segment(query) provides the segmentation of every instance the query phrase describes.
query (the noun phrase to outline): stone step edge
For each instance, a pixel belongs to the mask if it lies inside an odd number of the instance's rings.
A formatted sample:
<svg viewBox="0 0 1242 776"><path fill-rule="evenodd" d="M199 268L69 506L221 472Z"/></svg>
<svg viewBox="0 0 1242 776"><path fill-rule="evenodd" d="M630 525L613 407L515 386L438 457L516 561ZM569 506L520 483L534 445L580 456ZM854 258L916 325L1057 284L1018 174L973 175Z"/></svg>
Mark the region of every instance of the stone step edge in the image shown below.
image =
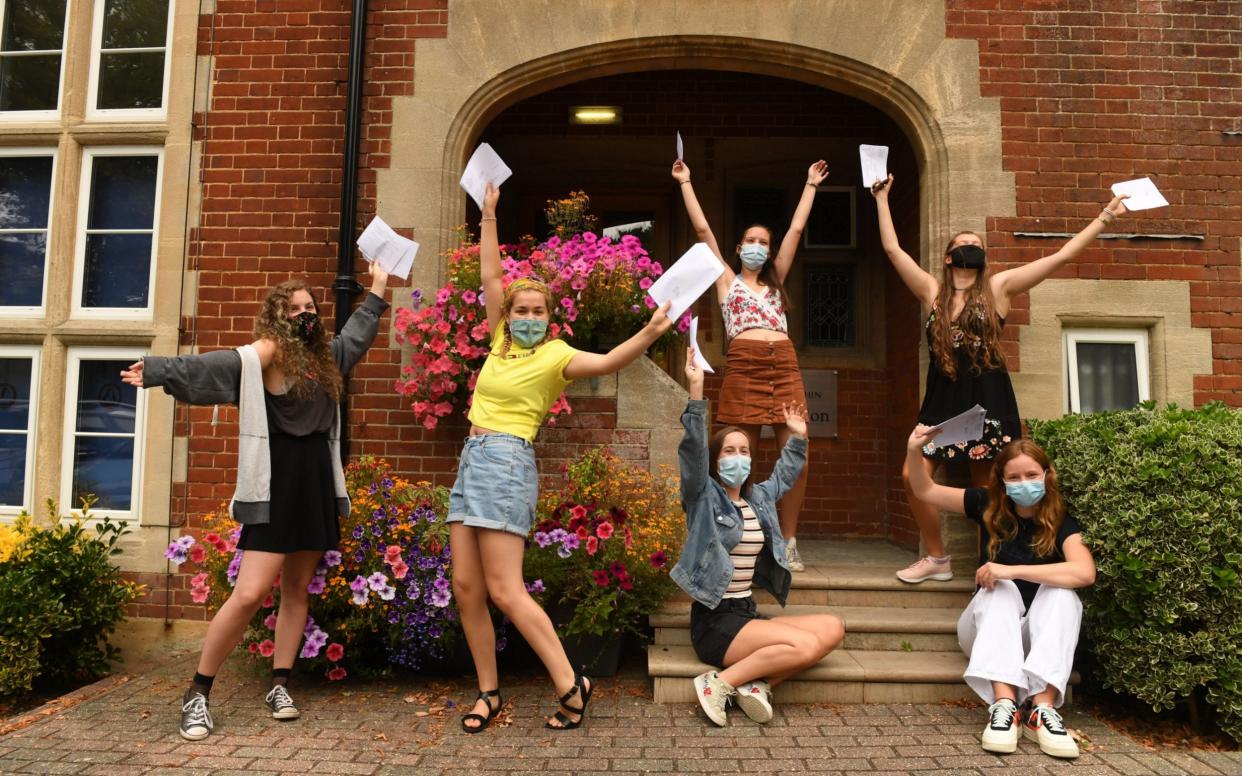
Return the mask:
<svg viewBox="0 0 1242 776"><path fill-rule="evenodd" d="M946 607L908 608L819 605L789 605L783 608L776 604L758 604L758 610L767 617L818 614L835 614L844 620L847 631L875 633L956 633L956 624L962 609ZM690 628L690 602L673 601L667 604L660 610L649 616L649 624L655 628Z"/></svg>
<svg viewBox="0 0 1242 776"><path fill-rule="evenodd" d="M879 568L871 565L844 566L840 565L826 565L820 566L807 564L806 571L792 574L792 589L892 590L900 590L914 592L957 592L974 593L975 586L973 567L969 573L957 573L953 579L945 582L931 581L915 584L904 583L895 576L896 569Z"/></svg>

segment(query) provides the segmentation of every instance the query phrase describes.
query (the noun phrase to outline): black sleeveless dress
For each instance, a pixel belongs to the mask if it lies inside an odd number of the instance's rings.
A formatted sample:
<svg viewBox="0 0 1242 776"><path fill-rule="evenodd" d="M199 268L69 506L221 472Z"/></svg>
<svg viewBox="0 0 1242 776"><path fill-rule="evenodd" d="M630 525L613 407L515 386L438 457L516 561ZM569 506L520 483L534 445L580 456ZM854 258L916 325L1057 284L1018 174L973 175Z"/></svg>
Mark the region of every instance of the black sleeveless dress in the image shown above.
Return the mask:
<svg viewBox="0 0 1242 776"><path fill-rule="evenodd" d="M264 391L271 461L270 520L267 524L243 526L238 544L239 549L286 554L301 551L325 551L339 548L340 531L329 437L335 418L336 404L319 385L310 398L304 399Z"/></svg>
<svg viewBox="0 0 1242 776"><path fill-rule="evenodd" d="M974 355L983 344L976 325L983 314L976 304L964 309L951 327L957 375L956 379L949 378L941 370L933 352L929 360L925 396L918 418L920 424L935 425L968 410L977 404L986 410L983 438L944 447L930 445L924 448L925 457L941 460L987 461L993 459L1005 444L1022 436L1021 421L1009 373L1004 368L979 371L974 368ZM934 306L924 326L929 352L932 347L932 327L939 314L938 308ZM1004 317L999 321L1003 328Z"/></svg>

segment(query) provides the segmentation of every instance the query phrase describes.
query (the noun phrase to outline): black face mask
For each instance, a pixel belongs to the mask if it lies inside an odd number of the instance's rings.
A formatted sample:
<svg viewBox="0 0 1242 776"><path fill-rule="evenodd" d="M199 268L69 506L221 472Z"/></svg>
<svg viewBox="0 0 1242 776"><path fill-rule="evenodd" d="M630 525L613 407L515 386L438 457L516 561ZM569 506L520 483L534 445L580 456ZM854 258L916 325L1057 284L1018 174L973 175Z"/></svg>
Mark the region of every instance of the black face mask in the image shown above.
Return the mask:
<svg viewBox="0 0 1242 776"><path fill-rule="evenodd" d="M952 266L960 268L982 270L985 266L986 253L983 248L977 245L968 244L959 246L948 253Z"/></svg>
<svg viewBox="0 0 1242 776"><path fill-rule="evenodd" d="M295 334L304 342L309 343L318 334L320 327L320 322L317 313L309 311L304 311L291 319L294 329Z"/></svg>

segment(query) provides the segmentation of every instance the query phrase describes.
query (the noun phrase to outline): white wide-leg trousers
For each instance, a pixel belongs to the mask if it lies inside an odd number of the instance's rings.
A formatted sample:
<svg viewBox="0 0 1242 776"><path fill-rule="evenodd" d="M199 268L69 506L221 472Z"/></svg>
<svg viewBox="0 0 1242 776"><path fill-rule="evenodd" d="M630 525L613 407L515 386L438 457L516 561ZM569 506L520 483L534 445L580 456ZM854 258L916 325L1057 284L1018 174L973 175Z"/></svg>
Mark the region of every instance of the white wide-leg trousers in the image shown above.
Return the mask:
<svg viewBox="0 0 1242 776"><path fill-rule="evenodd" d="M959 619L957 627L959 645L970 660L963 679L989 705L996 701L991 682L1001 682L1016 687L1018 704L1050 687L1057 689L1054 707L1061 707L1070 675L1081 622L1082 604L1074 590L1041 585L1028 611L1025 607L1016 584L1010 580L999 580L991 591L979 589Z"/></svg>

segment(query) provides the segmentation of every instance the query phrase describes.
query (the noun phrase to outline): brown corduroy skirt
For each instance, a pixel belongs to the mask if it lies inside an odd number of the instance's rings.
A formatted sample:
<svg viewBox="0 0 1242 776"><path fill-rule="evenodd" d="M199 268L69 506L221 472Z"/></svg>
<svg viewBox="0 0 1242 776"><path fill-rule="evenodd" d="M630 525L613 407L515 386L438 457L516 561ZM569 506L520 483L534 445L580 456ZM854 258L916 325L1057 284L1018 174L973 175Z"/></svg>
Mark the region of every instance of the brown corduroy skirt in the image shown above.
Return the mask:
<svg viewBox="0 0 1242 776"><path fill-rule="evenodd" d="M782 409L785 404L805 404L805 394L794 346L790 340L767 341L747 339L735 339L729 344L724 378L716 415L717 422L740 425L783 425L784 419Z"/></svg>

